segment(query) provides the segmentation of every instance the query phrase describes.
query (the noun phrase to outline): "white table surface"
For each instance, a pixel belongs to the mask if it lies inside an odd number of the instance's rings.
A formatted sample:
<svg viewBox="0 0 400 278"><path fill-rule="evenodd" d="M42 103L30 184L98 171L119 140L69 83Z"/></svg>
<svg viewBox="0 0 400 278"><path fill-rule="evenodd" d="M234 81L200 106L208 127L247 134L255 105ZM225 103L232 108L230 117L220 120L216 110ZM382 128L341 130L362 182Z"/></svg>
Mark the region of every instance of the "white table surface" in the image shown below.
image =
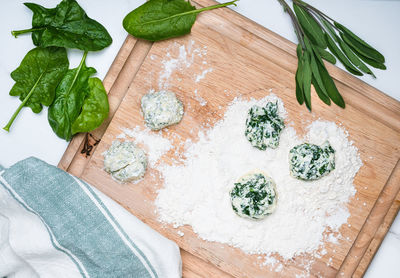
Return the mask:
<svg viewBox="0 0 400 278"><path fill-rule="evenodd" d="M400 70L400 38L398 28L400 24L400 1L368 1L344 0L326 1L309 0L308 2L314 5L351 29L382 52L386 56L388 71L373 70L378 78L362 77L363 80L394 98L400 101L400 92L398 85ZM24 108L15 121L10 132L0 131L0 164L7 167L24 158L31 156L36 156L54 165L58 163L67 146L67 142L60 139L53 133L47 121L47 108L38 114L33 114L29 108ZM17 39L11 36L10 31L21 29L30 28L32 12L22 5L23 0L1 1L2 14L0 28L1 45L0 50L0 80L1 88L0 101L1 105L0 114L0 126L4 126L20 103L18 99L7 94L14 83L8 74L17 67L24 56L33 46L30 36L21 36ZM88 12L89 16L101 22L109 31L113 39L112 45L103 51L96 53L89 53L86 64L95 67L98 71L98 77L103 78L127 35L121 24L124 15L144 2L144 0L122 0L118 1L100 0L80 0L80 4ZM284 14L282 9L277 1L257 0L241 0L235 10L253 20L292 41L297 42L288 16ZM396 219L372 263L365 277L400 277L400 214ZM80 60L82 55L80 51L69 51L70 67L76 67ZM53 7L60 1L56 0L31 0L47 7Z"/></svg>

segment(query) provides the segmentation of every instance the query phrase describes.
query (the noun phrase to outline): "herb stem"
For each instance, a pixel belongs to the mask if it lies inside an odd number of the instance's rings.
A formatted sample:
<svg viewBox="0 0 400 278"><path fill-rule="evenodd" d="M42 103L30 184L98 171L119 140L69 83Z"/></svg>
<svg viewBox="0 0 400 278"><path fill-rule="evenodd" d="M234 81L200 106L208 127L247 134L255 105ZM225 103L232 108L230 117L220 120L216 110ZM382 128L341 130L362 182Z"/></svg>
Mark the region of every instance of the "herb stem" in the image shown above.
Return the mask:
<svg viewBox="0 0 400 278"><path fill-rule="evenodd" d="M25 98L21 103L17 109L14 113L5 127L2 128L8 132L9 132L9 130L14 121L21 110L32 95L37 86L41 79L44 73L44 71L39 77L38 79L28 94Z"/></svg>
<svg viewBox="0 0 400 278"><path fill-rule="evenodd" d="M85 63L86 58L88 53L88 51L85 51L82 58L80 63L77 69L76 73L69 89L66 95L70 95L69 94L77 79L82 68Z"/></svg>
<svg viewBox="0 0 400 278"><path fill-rule="evenodd" d="M224 7L230 5L234 5L236 6L235 2L239 1L240 0L236 0L228 2L215 5L210 6L195 10L195 11L199 13L205 11L219 8ZM188 13L190 13L189 11Z"/></svg>
<svg viewBox="0 0 400 278"><path fill-rule="evenodd" d="M321 15L327 19L332 20L330 21L335 21L327 15L321 11L312 6L305 2L301 0L292 0L297 4L302 5L304 7L308 9L310 9Z"/></svg>
<svg viewBox="0 0 400 278"><path fill-rule="evenodd" d="M305 49L305 45L303 37L304 35L304 33L295 15L290 7L286 2L285 0L279 0L277 1L281 4L284 9L284 11L288 13L292 21L292 23L295 29L295 32L299 41L302 46L303 49Z"/></svg>
<svg viewBox="0 0 400 278"><path fill-rule="evenodd" d="M42 28L34 28L21 30L11 31L11 33L16 39L18 36L19 35L27 33L30 33L36 31L38 31L46 29L45 27L40 27Z"/></svg>
<svg viewBox="0 0 400 278"><path fill-rule="evenodd" d="M240 0L235 0L233 1L232 1L215 5L204 7L200 9L196 9L180 13L176 14L173 15L166 18L152 20L147 22L143 23L143 25L159 23L160 22L172 19L172 18L179 17L191 14L196 14L206 11L223 7L230 5L237 5L234 3Z"/></svg>

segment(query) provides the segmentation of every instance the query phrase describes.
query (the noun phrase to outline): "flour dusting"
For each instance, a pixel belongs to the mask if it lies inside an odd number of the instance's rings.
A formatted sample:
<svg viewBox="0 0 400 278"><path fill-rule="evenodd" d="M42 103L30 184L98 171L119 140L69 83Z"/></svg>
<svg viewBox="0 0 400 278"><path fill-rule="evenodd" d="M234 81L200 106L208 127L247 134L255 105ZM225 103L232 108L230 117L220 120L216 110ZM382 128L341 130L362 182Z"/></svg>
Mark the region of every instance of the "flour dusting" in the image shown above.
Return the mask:
<svg viewBox="0 0 400 278"><path fill-rule="evenodd" d="M187 45L180 45L175 42L168 48L167 53L165 57L162 61L161 68L162 68L159 75L158 84L159 90L164 90L168 89L170 85L169 83L171 76L176 70L183 71L189 68L193 63L196 57L202 58L202 62L206 62L205 57L207 54L207 47L205 46L201 47L195 46L195 41L191 40ZM207 72L204 72L198 75L199 81L204 78L207 73L213 69L208 69ZM178 49L178 55L172 55L169 51L173 49Z"/></svg>
<svg viewBox="0 0 400 278"><path fill-rule="evenodd" d="M250 107L255 104L262 105L269 101L278 101L279 114L286 119L286 112L280 99L272 94L260 100L249 100L235 99L229 106L223 119L212 128L199 133L199 140L195 142L187 142L183 164L177 165L158 164L157 168L164 179L164 186L160 189L156 202L160 221L170 223L177 227L188 224L204 240L222 242L241 249L250 254L277 254L286 260L305 253L314 254L322 246L324 239L334 244L341 238L339 228L346 223L350 215L346 205L355 193L353 180L362 163L356 147L349 141L347 132L332 122L318 120L308 125L308 132L304 139L299 138L287 119L286 128L282 131L279 148L262 151L252 147L244 135L244 130L247 113ZM229 192L238 178L256 168L270 175L276 183L278 198L276 211L261 221L244 219L236 215L232 209L229 196ZM305 141L319 145L328 140L336 152L336 169L320 180L309 182L298 180L290 176L289 169L288 155L291 148ZM275 271L280 271L283 265L277 264ZM275 265L276 261L268 258L268 263Z"/></svg>
<svg viewBox="0 0 400 278"><path fill-rule="evenodd" d="M122 129L123 133L116 138L125 138L128 136L134 139L134 142L141 146L145 149L148 156L148 160L151 167L154 167L159 159L173 147L170 141L166 138L162 137L161 131L152 131L149 129L142 129L138 126L133 129L124 128Z"/></svg>

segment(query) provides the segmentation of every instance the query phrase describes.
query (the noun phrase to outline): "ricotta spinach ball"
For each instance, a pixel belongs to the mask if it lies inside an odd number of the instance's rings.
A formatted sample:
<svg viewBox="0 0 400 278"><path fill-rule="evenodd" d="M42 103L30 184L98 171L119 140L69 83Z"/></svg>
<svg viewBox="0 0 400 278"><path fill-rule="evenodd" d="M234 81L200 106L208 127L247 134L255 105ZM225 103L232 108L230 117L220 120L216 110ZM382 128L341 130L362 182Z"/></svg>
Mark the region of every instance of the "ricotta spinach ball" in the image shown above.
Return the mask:
<svg viewBox="0 0 400 278"><path fill-rule="evenodd" d="M305 143L298 145L291 149L289 154L290 172L293 177L303 180L308 181L313 180L317 180L328 174L335 169L335 151L330 145L327 140L323 145L319 146L313 144Z"/></svg>
<svg viewBox="0 0 400 278"><path fill-rule="evenodd" d="M230 192L231 204L233 209L238 216L250 219L259 220L270 214L275 210L277 201L277 195L275 182L268 176L261 172L258 171L249 173L243 176L235 183L233 188Z"/></svg>
<svg viewBox="0 0 400 278"><path fill-rule="evenodd" d="M245 135L251 145L261 150L266 150L268 147L273 149L277 148L279 144L280 134L285 126L283 119L279 116L278 111L278 106L277 102L269 102L263 107L256 105L252 106L248 113L246 121L246 126Z"/></svg>
<svg viewBox="0 0 400 278"><path fill-rule="evenodd" d="M121 182L130 182L141 178L144 176L147 166L147 158L145 152L134 143L129 141L121 142L117 140L113 142L111 146L104 154L104 170L112 175L113 178Z"/></svg>
<svg viewBox="0 0 400 278"><path fill-rule="evenodd" d="M146 126L153 130L159 130L166 127L179 123L183 117L184 111L183 105L181 101L176 97L175 93L167 91L161 91L159 92L150 92L143 96L141 100L141 108Z"/></svg>

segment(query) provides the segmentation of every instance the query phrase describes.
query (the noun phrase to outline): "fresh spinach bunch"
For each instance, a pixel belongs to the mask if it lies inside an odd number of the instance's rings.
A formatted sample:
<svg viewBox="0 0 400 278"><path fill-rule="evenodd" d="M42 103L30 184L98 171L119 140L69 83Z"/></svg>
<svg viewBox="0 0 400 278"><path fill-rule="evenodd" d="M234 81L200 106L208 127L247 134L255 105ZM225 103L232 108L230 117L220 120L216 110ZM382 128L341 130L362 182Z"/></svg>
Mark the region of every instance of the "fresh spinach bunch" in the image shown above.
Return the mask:
<svg viewBox="0 0 400 278"><path fill-rule="evenodd" d="M151 41L157 41L180 36L190 33L192 27L196 19L197 15L201 12L231 5L235 5L236 0L225 3L197 9L185 0L150 0L128 14L123 21L123 26L128 33L138 38L142 38Z"/></svg>
<svg viewBox="0 0 400 278"><path fill-rule="evenodd" d="M85 52L81 61L77 68L68 70L58 86L55 95L55 100L49 108L48 115L49 123L53 130L59 137L69 141L75 133L82 132L88 132L98 127L108 115L109 107L106 92L101 81L97 78L89 78L97 71L93 68L87 67L85 63L87 52Z"/></svg>
<svg viewBox="0 0 400 278"><path fill-rule="evenodd" d="M75 0L64 0L54 8L50 9L45 8L37 4L31 3L24 3L33 13L32 24L32 28L24 30L12 31L12 34L16 37L21 34L28 33L32 33L32 38L34 45L43 47L54 46L80 49L86 51L97 51L109 46L112 42L112 38L104 27L96 21L88 17L86 13Z"/></svg>
<svg viewBox="0 0 400 278"><path fill-rule="evenodd" d="M39 47L29 51L17 69L10 74L16 82L10 92L11 96L19 96L22 102L4 129L8 131L19 112L25 106L29 106L33 112L38 113L42 110L42 105L49 106L48 117L50 125L55 133L63 139L70 140L74 134L81 132L89 132L101 125L104 120L108 117L109 109L107 94L100 79L90 77L97 71L93 68L87 67L85 63L88 51L99 50L111 44L112 40L106 29L96 21L88 17L85 12L75 0L63 0L56 8L48 9L33 3L24 4L33 11L32 29L11 32L16 36L20 34L32 32L33 43ZM85 51L81 62L77 68L68 70L69 64L66 48L77 48Z"/></svg>
<svg viewBox="0 0 400 278"><path fill-rule="evenodd" d="M65 48L54 47L44 48L38 47L29 51L23 59L19 67L11 73L12 80L16 81L9 94L12 96L18 96L22 102L7 124L4 129L8 131L19 113L24 106L30 107L34 113L39 113L42 109L43 105L48 106L52 104L55 96L55 90L64 74L67 72L69 64Z"/></svg>

